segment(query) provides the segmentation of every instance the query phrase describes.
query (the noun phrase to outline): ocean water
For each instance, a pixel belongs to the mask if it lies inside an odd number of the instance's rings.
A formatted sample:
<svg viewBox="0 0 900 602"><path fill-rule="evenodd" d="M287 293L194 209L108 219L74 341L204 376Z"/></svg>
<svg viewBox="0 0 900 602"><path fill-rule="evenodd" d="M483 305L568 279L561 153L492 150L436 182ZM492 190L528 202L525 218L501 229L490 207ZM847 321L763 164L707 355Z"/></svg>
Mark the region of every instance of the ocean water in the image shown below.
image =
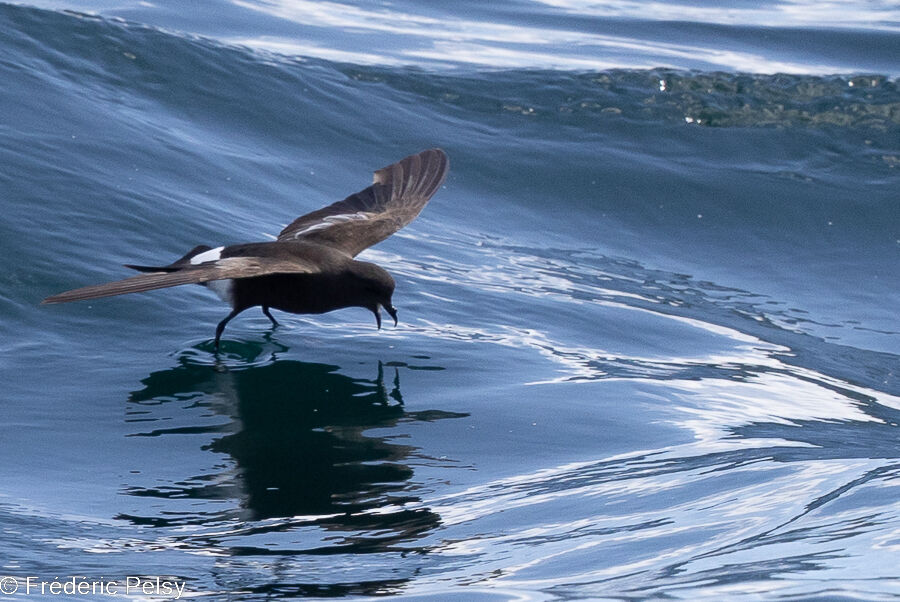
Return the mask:
<svg viewBox="0 0 900 602"><path fill-rule="evenodd" d="M191 596L211 599L350 598L391 595L420 600L693 599L894 599L900 596L900 95L900 9L894 2L618 2L511 0L446 4L236 0L199 3L76 1L0 4L0 570L2 592L24 599L60 599L26 589L26 579L90 582L142 576L180 582ZM219 357L212 350L213 329L228 310L207 290L195 286L59 306L38 306L47 294L129 275L120 264L171 261L195 245L265 240L292 219L369 185L372 170L435 145L450 155L451 175L416 222L363 255L395 275L400 325L379 330L364 309L313 316L278 315L283 325L273 331L262 313L251 309L228 325Z"/></svg>

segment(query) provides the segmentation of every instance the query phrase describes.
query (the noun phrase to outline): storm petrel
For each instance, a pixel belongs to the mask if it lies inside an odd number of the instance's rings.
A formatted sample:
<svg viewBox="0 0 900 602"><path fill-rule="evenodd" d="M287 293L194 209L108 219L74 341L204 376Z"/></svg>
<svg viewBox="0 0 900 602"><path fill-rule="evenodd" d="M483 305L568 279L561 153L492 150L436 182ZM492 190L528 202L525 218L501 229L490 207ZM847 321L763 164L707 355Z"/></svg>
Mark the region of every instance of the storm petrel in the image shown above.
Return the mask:
<svg viewBox="0 0 900 602"><path fill-rule="evenodd" d="M61 303L140 292L192 283L208 286L233 309L217 326L215 336L216 350L226 324L241 312L258 305L274 325L278 325L269 308L300 314L317 314L348 307L361 307L373 311L379 329L383 307L397 324L397 312L391 302L395 284L389 273L378 265L353 259L363 250L385 239L411 222L443 183L449 167L448 156L441 149L430 149L410 156L375 172L373 185L341 201L299 217L282 230L276 240L216 247L197 246L175 262L165 266L125 265L144 273L123 280L71 290L45 298L43 304Z"/></svg>

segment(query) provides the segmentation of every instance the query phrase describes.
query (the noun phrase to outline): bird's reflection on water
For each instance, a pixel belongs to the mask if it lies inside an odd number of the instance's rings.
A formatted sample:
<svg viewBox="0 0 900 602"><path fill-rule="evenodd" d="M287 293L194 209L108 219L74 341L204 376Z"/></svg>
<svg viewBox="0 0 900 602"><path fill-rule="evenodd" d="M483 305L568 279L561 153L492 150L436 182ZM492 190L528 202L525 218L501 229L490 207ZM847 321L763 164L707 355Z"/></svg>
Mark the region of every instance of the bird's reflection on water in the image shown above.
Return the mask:
<svg viewBox="0 0 900 602"><path fill-rule="evenodd" d="M192 353L183 353L174 368L152 373L142 381L143 388L131 394L125 420L144 429L131 435L138 437L160 437L171 442L174 435L209 435L196 454L219 457L224 454L233 461L218 464L214 474L181 474L175 479L154 479L154 486L126 484L126 493L144 498L172 500L172 507L152 511L152 516L120 515L136 524L160 527L195 525L235 519L255 530L290 529L305 525L332 534L324 540L317 537L296 549L297 553L367 552L389 549L395 544L412 541L438 526L441 517L426 509L405 510L403 503L417 500L410 481L413 476L410 459L423 460L416 447L396 443L388 436L375 436L365 431L374 428L391 428L404 421L429 421L466 415L432 410L407 412L400 390L400 370L417 366L377 363L375 380L354 378L341 373L337 366L288 360L251 365L257 346L245 345L242 367L224 369L214 364L198 363ZM202 507L202 501L232 502L230 511L183 510L176 502L187 500ZM231 553L267 553L266 549L231 543ZM194 423L185 425L185 415Z"/></svg>

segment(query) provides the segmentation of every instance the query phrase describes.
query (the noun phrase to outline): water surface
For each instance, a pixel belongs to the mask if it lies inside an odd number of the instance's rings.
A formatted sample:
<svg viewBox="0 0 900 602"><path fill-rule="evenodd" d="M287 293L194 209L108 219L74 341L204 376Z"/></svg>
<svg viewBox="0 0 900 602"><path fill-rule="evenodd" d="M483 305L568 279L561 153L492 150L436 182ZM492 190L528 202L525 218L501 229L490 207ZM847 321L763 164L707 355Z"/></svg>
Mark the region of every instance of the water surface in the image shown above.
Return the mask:
<svg viewBox="0 0 900 602"><path fill-rule="evenodd" d="M185 581L188 592L239 599L397 595L426 599L893 598L898 592L898 476L900 248L900 117L898 13L890 2L843 4L507 2L445 9L417 3L220 2L202 11L171 3L98 2L0 4L0 257L0 465L1 574L23 577L162 575ZM50 293L128 275L122 264L173 260L195 245L264 240L294 218L369 185L372 170L433 145L449 152L451 176L417 221L364 255L396 276L400 326L379 331L364 309L313 317L280 315L275 331L260 312L248 311L230 324L218 358L210 341L227 308L197 286L48 308L37 304Z"/></svg>

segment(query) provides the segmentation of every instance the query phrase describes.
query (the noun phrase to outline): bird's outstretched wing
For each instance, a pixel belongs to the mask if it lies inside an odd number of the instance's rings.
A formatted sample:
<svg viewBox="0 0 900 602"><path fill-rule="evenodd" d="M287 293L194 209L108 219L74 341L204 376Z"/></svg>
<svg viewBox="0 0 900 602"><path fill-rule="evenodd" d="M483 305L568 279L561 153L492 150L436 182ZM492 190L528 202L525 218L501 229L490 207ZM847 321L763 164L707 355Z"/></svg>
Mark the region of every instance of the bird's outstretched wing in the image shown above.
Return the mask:
<svg viewBox="0 0 900 602"><path fill-rule="evenodd" d="M363 250L383 240L412 221L443 183L449 167L448 156L440 149L430 149L408 157L375 172L373 185L340 201L300 217L286 227L278 236L279 242L311 242L326 245L354 256Z"/></svg>
<svg viewBox="0 0 900 602"><path fill-rule="evenodd" d="M320 270L313 262L304 262L296 258L284 259L269 257L230 257L195 265L189 265L177 271L145 273L118 281L79 288L48 297L41 304L61 303L141 292L187 284L208 282L214 280L247 278L279 273L313 273Z"/></svg>

